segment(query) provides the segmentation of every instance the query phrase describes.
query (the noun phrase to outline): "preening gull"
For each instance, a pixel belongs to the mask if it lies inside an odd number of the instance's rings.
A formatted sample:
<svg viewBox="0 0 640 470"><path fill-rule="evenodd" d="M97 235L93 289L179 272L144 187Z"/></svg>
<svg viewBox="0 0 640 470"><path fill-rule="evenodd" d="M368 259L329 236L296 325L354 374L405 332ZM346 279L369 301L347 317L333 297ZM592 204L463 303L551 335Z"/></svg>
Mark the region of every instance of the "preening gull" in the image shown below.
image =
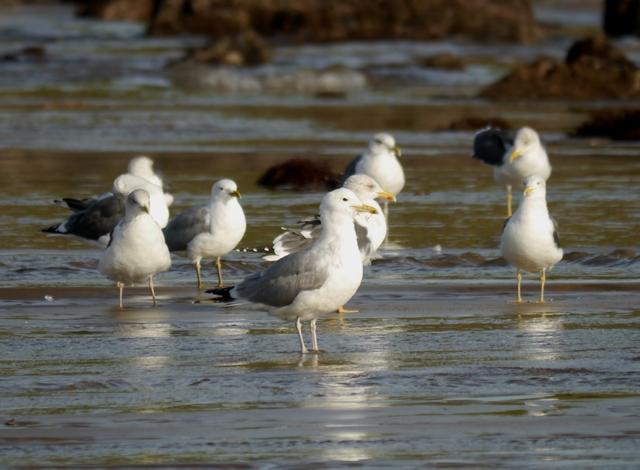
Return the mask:
<svg viewBox="0 0 640 470"><path fill-rule="evenodd" d="M148 181L144 178L133 175L127 173L119 176L114 180L113 191L114 195L120 195L125 197L133 191L137 189L143 189L148 193L150 200L150 205L149 214L161 228L166 227L169 220L169 211L164 193L161 187Z"/></svg>
<svg viewBox="0 0 640 470"><path fill-rule="evenodd" d="M213 184L211 191L209 205L200 207L192 207L177 215L167 226L164 230L165 239L170 251L186 251L190 259L194 262L197 278L198 288L202 288L201 269L201 259L206 258L215 258L218 277L218 287L223 286L223 281L220 257L234 249L243 237L246 230L246 219L239 201L240 195L236 183L229 179L223 179Z"/></svg>
<svg viewBox="0 0 640 470"><path fill-rule="evenodd" d="M129 172L115 179L112 191L98 196L84 199L64 198L55 202L61 205L66 205L73 213L64 221L42 230L47 233L74 235L106 245L109 240L110 233L118 222L124 215L125 211L124 198L135 189L144 189L151 195L152 203L152 215L162 227L166 226L169 216L167 201L172 200L172 196L162 191L162 187L157 185L154 181L162 183L158 176L154 174L152 168L153 163L147 156L133 158L129 164ZM163 201L159 200L161 194Z"/></svg>
<svg viewBox="0 0 640 470"><path fill-rule="evenodd" d="M215 289L208 291L223 296L227 301L236 298L244 299L266 306L270 313L288 321L295 321L300 343L301 354L308 353L301 331L301 321L310 321L313 353L318 351L316 328L316 321L322 315L334 312L354 295L362 281L363 269L354 226L354 220L358 212L377 213L376 209L361 202L353 192L345 188L340 188L325 194L320 207L320 215L322 226L322 233L311 246L280 259L266 269L248 276L237 286L230 288Z"/></svg>
<svg viewBox="0 0 640 470"><path fill-rule="evenodd" d="M157 223L149 214L151 201L148 192L137 188L127 196L125 204L125 215L114 229L109 244L101 256L99 263L99 271L110 279L114 280L119 290L119 307L123 306L122 298L124 285L148 282L154 305L157 303L153 283L153 275L168 270L171 265L171 258L161 230Z"/></svg>
<svg viewBox="0 0 640 470"><path fill-rule="evenodd" d="M168 208L173 204L174 200L173 195L167 192L164 192L164 182L161 176L154 171L154 163L152 159L145 155L141 155L130 160L128 167L128 173L145 179L151 183L163 189L166 204Z"/></svg>
<svg viewBox="0 0 640 470"><path fill-rule="evenodd" d="M401 192L405 184L405 176L402 166L398 160L401 154L400 148L396 144L394 137L386 133L378 133L373 136L367 151L349 163L344 172L344 180L354 174L365 174L371 177L378 182L382 189L396 196ZM384 209L385 218L388 218L388 202L384 201L383 205Z"/></svg>
<svg viewBox="0 0 640 470"><path fill-rule="evenodd" d="M473 157L481 160L486 163L494 166L494 179L500 184L504 185L507 190L507 217L512 215L512 187L520 185L527 176L537 175L545 181L551 176L551 166L545 149L542 145L538 133L530 127L523 127L518 131L514 141L508 132L498 129L489 127L477 133L474 139L474 150Z"/></svg>
<svg viewBox="0 0 640 470"><path fill-rule="evenodd" d="M544 179L538 176L531 176L525 179L524 197L516 212L506 222L502 233L500 249L503 257L517 268L517 302L521 303L521 270L532 272L539 272L541 285L539 302L544 303L544 289L546 277L546 270L551 268L563 258L563 251L559 245L559 240L555 224L548 211L546 200L546 184Z"/></svg>
<svg viewBox="0 0 640 470"><path fill-rule="evenodd" d="M355 219L355 227L362 259L364 265L368 265L386 237L387 225L384 215L376 199L381 198L387 201L395 201L395 196L389 192L383 191L379 184L372 178L364 174L356 174L348 177L343 186L354 192L359 199L365 204L377 208L377 214L366 213L358 213ZM277 236L273 241L273 248L274 254L262 257L268 261L275 261L291 253L298 251L312 244L314 240L320 236L322 228L319 215L301 221L297 227L287 228L285 232Z"/></svg>

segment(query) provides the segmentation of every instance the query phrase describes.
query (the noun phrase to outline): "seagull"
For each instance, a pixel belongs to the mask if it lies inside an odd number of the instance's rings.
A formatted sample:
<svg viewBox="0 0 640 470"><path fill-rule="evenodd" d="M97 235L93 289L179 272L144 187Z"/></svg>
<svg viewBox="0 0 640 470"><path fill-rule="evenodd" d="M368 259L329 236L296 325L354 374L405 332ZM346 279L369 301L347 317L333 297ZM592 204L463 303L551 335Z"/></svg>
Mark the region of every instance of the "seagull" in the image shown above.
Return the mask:
<svg viewBox="0 0 640 470"><path fill-rule="evenodd" d="M156 185L164 189L164 182L160 175L155 172L153 168L154 164L153 160L147 156L141 155L132 159L131 159L128 165L128 173L145 179L151 183ZM168 208L174 203L174 196L167 192L164 192L165 201Z"/></svg>
<svg viewBox="0 0 640 470"><path fill-rule="evenodd" d="M387 226L381 207L375 199L382 198L388 201L396 201L395 196L389 192L383 191L377 182L367 175L361 174L349 176L342 187L352 190L362 202L377 209L377 214L360 213L356 216L355 227L358 238L358 244L364 265L369 265L372 258L383 242L386 236ZM321 235L322 227L319 215L301 220L298 226L293 228L284 228L285 232L277 236L273 241L273 248L274 254L262 257L268 261L275 261L291 253L298 251L312 244L314 240Z"/></svg>
<svg viewBox="0 0 640 470"><path fill-rule="evenodd" d="M125 215L113 230L109 244L101 256L98 267L101 273L115 281L119 291L119 307L123 307L122 299L124 286L128 284L134 284L147 281L155 307L156 297L153 284L153 276L160 272L167 271L171 265L171 258L161 230L156 221L149 215L151 199L148 193L141 189L136 189L127 196L125 204Z"/></svg>
<svg viewBox="0 0 640 470"><path fill-rule="evenodd" d="M354 226L354 219L358 213L369 213L374 214L378 211L372 206L363 204L353 192L345 188L340 188L325 194L320 207L320 215L322 226L322 233L310 246L282 258L266 269L248 276L238 286L206 291L222 296L222 300L245 299L265 306L270 313L288 321L295 321L302 354L319 351L316 330L316 321L322 315L334 312L354 295L362 281L363 269ZM301 321L310 321L312 341L312 350L307 349L302 334Z"/></svg>
<svg viewBox="0 0 640 470"><path fill-rule="evenodd" d="M366 174L378 182L382 189L396 196L401 192L405 184L405 177L403 169L398 159L401 155L401 150L396 144L395 139L390 134L384 133L379 133L374 135L369 144L368 150L364 153L350 162L346 168L344 174L345 180L352 175L357 174ZM388 221L388 202L385 200L383 204L385 217Z"/></svg>
<svg viewBox="0 0 640 470"><path fill-rule="evenodd" d="M544 304L544 289L546 277L546 271L550 269L562 259L564 251L560 248L556 225L549 214L546 201L546 183L543 177L531 176L525 179L524 198L515 213L505 223L501 239L500 249L503 257L511 264L517 268L517 302L521 304L521 270L532 272L539 272L541 285L539 302Z"/></svg>
<svg viewBox="0 0 640 470"><path fill-rule="evenodd" d="M163 228L169 220L168 201L172 202L173 197L162 191L162 187L153 182L162 182L156 174L155 178L152 170L150 175L146 169L151 168L153 162L147 157L136 157L129 162L129 172L119 176L114 182L112 191L95 197L83 199L69 198L53 201L60 205L65 205L73 212L65 221L41 230L46 233L73 235L97 242L105 247L109 241L110 233L125 213L125 207L124 200L129 193L135 189L144 189L151 195L152 203L152 209L151 214ZM141 174L146 176L137 176Z"/></svg>
<svg viewBox="0 0 640 470"><path fill-rule="evenodd" d="M220 257L234 249L244 236L246 229L246 221L244 213L239 202L240 194L236 183L229 179L223 179L213 184L211 189L209 205L200 207L192 207L177 215L164 229L165 238L170 251L186 251L190 259L194 262L199 290L203 286L201 275L201 259L206 258L216 258L216 265L218 277L218 287L223 287L223 281Z"/></svg>
<svg viewBox="0 0 640 470"><path fill-rule="evenodd" d="M538 133L530 127L524 127L519 130L513 140L508 132L500 129L488 127L477 133L474 139L474 150L473 157L494 166L494 179L500 184L504 185L507 190L507 216L510 217L512 213L512 187L520 185L526 177L534 175L541 177L545 181L551 176L551 166L545 149L542 145Z"/></svg>

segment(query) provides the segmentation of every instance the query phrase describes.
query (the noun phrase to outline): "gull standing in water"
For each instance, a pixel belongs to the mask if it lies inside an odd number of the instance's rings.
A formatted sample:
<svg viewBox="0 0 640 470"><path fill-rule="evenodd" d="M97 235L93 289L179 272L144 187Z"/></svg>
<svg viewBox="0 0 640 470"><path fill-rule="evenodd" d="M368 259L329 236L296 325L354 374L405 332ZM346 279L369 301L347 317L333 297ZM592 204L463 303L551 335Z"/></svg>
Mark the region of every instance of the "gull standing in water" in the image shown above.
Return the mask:
<svg viewBox="0 0 640 470"><path fill-rule="evenodd" d="M390 134L384 133L379 133L374 135L373 139L369 142L369 146L367 151L350 162L345 170L344 175L345 180L352 175L357 174L365 174L377 181L381 188L395 196L401 192L405 184L405 176L402 166L398 160L401 154L401 150L396 144L395 139ZM383 205L385 218L388 220L388 202L384 201Z"/></svg>
<svg viewBox="0 0 640 470"><path fill-rule="evenodd" d="M353 191L363 203L376 209L376 213L358 213L355 218L355 228L358 245L361 255L363 265L369 265L375 254L386 238L387 230L387 221L379 205L375 199L382 198L386 201L396 201L395 196L389 192L383 191L377 182L372 178L364 174L355 174L346 179L343 187ZM310 246L322 233L322 224L319 216L301 221L299 227L286 229L284 233L276 237L273 242L273 248L274 254L262 257L268 261L275 261L287 255ZM340 306L337 313L356 313L358 310L348 310Z"/></svg>
<svg viewBox="0 0 640 470"><path fill-rule="evenodd" d="M320 216L322 224L322 233L311 246L280 259L266 269L248 276L238 285L232 288L214 289L209 292L223 296L223 300L244 299L266 306L270 313L288 321L295 321L302 354L319 351L316 330L316 321L322 315L334 312L354 295L362 281L363 269L354 226L354 219L359 212L377 213L376 209L361 202L353 192L345 188L340 188L325 194L320 207ZM312 350L307 349L302 335L301 322L310 320L312 344Z"/></svg>
<svg viewBox="0 0 640 470"><path fill-rule="evenodd" d="M220 257L234 249L244 236L246 229L246 219L239 201L240 193L235 182L229 179L222 179L214 184L211 189L209 205L200 207L192 207L177 215L167 226L164 230L166 242L171 252L178 251L186 251L195 266L198 288L202 288L203 284L201 276L201 259L206 258L215 258L218 277L218 287L223 287L223 280Z"/></svg>
<svg viewBox="0 0 640 470"><path fill-rule="evenodd" d="M548 211L546 200L546 184L544 179L538 176L530 176L525 181L524 197L518 209L506 222L502 233L500 249L503 257L517 268L517 303L522 302L521 293L521 270L532 272L539 272L541 284L539 302L544 303L544 289L546 278L546 271L551 268L563 258L563 251L559 245L559 240L555 224Z"/></svg>
<svg viewBox="0 0 640 470"><path fill-rule="evenodd" d="M494 179L500 184L505 185L507 192L507 216L510 217L512 213L512 187L520 185L526 177L534 175L539 177L546 181L550 177L552 169L545 149L541 143L538 133L530 127L523 127L518 131L514 141L508 132L494 128L487 128L477 133L474 139L474 150L473 157L494 166Z"/></svg>
<svg viewBox="0 0 640 470"><path fill-rule="evenodd" d="M139 283L147 281L152 297L154 306L157 302L153 284L153 275L168 270L171 265L171 257L160 228L154 219L149 215L150 207L150 197L146 191L138 189L131 192L127 197L125 204L125 216L114 228L109 244L102 255L99 262L99 271L110 279L114 280L119 290L119 307L123 307L123 289L125 285Z"/></svg>

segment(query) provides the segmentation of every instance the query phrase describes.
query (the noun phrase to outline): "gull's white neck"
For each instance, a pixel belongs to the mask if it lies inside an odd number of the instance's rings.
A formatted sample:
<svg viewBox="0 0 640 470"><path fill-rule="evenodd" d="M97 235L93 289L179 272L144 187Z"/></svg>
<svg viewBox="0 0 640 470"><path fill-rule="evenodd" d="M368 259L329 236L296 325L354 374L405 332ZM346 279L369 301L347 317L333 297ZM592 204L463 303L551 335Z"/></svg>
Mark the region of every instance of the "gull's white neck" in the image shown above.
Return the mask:
<svg viewBox="0 0 640 470"><path fill-rule="evenodd" d="M548 211L546 199L546 195L543 193L539 194L533 194L527 197L524 197L522 202L517 212L518 218L522 219L535 218L545 215L548 217Z"/></svg>
<svg viewBox="0 0 640 470"><path fill-rule="evenodd" d="M340 240L341 243L348 244L352 241L355 246L357 252L357 240L355 231L353 218L350 214L340 213L329 213L328 211L321 213L321 217L322 231L318 240L321 243L329 243L335 240Z"/></svg>

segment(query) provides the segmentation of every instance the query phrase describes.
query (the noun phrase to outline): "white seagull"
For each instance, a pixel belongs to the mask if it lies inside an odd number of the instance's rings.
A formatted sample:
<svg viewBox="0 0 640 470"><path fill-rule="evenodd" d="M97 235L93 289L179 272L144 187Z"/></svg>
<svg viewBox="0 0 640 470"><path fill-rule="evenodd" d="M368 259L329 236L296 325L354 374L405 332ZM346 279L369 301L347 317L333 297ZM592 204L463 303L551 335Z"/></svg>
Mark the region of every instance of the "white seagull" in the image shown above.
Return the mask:
<svg viewBox="0 0 640 470"><path fill-rule="evenodd" d="M316 321L320 316L333 312L348 301L356 292L362 280L363 268L353 221L359 212L377 213L376 209L361 202L353 192L345 188L340 188L325 194L320 207L320 216L322 223L322 232L312 245L298 252L289 255L277 261L265 270L250 275L235 287L206 291L223 296L223 300L244 299L266 306L270 313L288 321L295 321L301 353L318 352L318 345L316 331ZM312 344L312 350L307 349L302 334L301 321L310 321Z"/></svg>
<svg viewBox="0 0 640 470"><path fill-rule="evenodd" d="M473 157L481 160L486 163L494 166L494 179L500 184L505 186L507 191L507 216L510 217L512 213L512 187L520 185L525 178L535 175L546 181L550 177L552 169L545 149L541 143L538 133L530 127L523 127L517 133L513 141L508 132L494 128L487 128L477 133L474 139L474 152Z"/></svg>
<svg viewBox="0 0 640 470"><path fill-rule="evenodd" d="M154 219L149 215L150 207L150 197L146 191L138 189L131 192L127 197L125 204L125 215L113 230L109 244L101 256L98 267L101 273L115 281L119 291L119 305L122 309L123 289L125 285L135 284L147 281L155 306L156 298L153 283L153 275L168 270L171 265L171 257L160 228Z"/></svg>
<svg viewBox="0 0 640 470"><path fill-rule="evenodd" d="M346 168L344 174L345 180L352 175L357 174L365 174L376 180L383 190L388 192L396 196L401 192L405 184L405 176L402 166L398 160L401 154L400 148L396 144L395 139L390 134L384 133L379 133L374 135L369 144L368 150L364 153L350 162ZM385 218L388 218L388 202L384 201L383 205Z"/></svg>
<svg viewBox="0 0 640 470"><path fill-rule="evenodd" d="M164 182L161 176L154 171L154 163L152 159L145 155L141 155L132 159L131 159L128 165L128 173L137 176L141 177L163 189L166 204L168 208L173 204L174 200L173 195L167 192L164 192Z"/></svg>
<svg viewBox="0 0 640 470"><path fill-rule="evenodd" d="M521 270L532 272L539 272L541 285L539 302L544 303L544 289L546 277L546 271L551 268L563 258L563 251L559 245L559 240L554 220L549 215L546 200L546 184L544 179L538 176L530 176L525 181L524 197L516 212L506 222L502 234L500 248L503 257L511 264L517 268L517 303L522 302L521 293Z"/></svg>
<svg viewBox="0 0 640 470"><path fill-rule="evenodd" d="M387 226L386 220L376 198L381 198L387 201L396 201L395 196L389 192L383 191L379 184L372 178L364 174L355 174L346 179L343 187L353 191L362 202L377 209L377 214L365 213L359 213L355 219L355 227L363 264L369 265L372 258L382 244L386 236ZM320 236L322 229L321 221L319 216L315 216L300 221L298 227L284 228L285 232L277 236L273 241L273 254L262 257L268 261L275 261L287 255L300 250L312 244L314 240Z"/></svg>
<svg viewBox="0 0 640 470"><path fill-rule="evenodd" d="M189 258L193 261L196 271L198 288L202 288L201 267L201 259L206 258L215 258L218 277L218 287L223 286L223 281L220 257L234 249L244 236L246 229L246 219L242 208L239 202L240 194L236 183L229 179L223 179L215 183L212 187L208 206L190 208L177 215L167 226L164 230L166 241L170 251L186 251Z"/></svg>

